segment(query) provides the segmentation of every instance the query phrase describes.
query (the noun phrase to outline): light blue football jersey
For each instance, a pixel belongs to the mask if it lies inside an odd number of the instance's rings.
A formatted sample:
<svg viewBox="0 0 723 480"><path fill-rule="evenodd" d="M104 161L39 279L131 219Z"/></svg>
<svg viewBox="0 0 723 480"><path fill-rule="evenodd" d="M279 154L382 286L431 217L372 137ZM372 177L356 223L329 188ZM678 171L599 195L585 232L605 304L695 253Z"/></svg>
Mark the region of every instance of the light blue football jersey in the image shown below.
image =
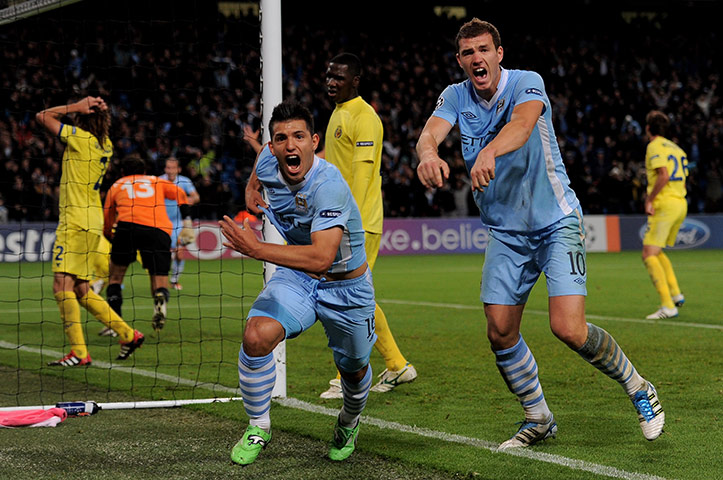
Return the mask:
<svg viewBox="0 0 723 480"><path fill-rule="evenodd" d="M315 155L313 165L302 182L296 185L288 185L280 173L277 159L266 146L260 154L256 166L256 174L268 193L268 202L273 217L271 221L290 245L311 245L311 233L338 226L343 228L342 240L329 273L343 273L351 271L363 265L366 260L364 245L364 230L362 226L361 216L350 190L338 169Z"/></svg>
<svg viewBox="0 0 723 480"><path fill-rule="evenodd" d="M167 199L165 201L167 211L169 218L174 226L174 230L179 229L182 224L181 214L178 207L178 203L175 200ZM182 175L177 175L175 181L173 183L180 187L188 195L196 191L196 189L191 179ZM163 174L159 178L170 181L167 174Z"/></svg>
<svg viewBox="0 0 723 480"><path fill-rule="evenodd" d="M534 100L542 101L545 107L528 141L519 149L496 158L495 177L482 192L474 191L474 199L479 208L482 222L492 229L513 232L532 232L545 228L571 213L580 204L570 185L553 129L551 105L544 89L544 82L537 73L530 71L501 69L501 76L497 92L490 101L486 101L477 94L469 80L448 86L439 98L433 115L447 121L453 125L459 124L462 152L468 172L474 164L478 154L499 132L510 120L513 110L517 105Z"/></svg>

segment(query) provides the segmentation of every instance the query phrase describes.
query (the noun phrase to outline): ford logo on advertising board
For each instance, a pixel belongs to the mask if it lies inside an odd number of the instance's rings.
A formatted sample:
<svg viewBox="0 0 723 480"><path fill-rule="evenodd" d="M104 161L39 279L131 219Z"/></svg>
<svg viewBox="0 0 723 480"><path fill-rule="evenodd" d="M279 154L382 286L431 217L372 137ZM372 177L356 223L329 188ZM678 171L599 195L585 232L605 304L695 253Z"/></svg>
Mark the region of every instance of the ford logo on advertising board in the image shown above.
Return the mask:
<svg viewBox="0 0 723 480"><path fill-rule="evenodd" d="M676 249L682 249L698 247L706 243L711 234L710 228L704 223L697 220L689 219L685 219L677 235L675 245L671 248ZM644 224L639 231L640 238L642 239L646 233L647 224Z"/></svg>

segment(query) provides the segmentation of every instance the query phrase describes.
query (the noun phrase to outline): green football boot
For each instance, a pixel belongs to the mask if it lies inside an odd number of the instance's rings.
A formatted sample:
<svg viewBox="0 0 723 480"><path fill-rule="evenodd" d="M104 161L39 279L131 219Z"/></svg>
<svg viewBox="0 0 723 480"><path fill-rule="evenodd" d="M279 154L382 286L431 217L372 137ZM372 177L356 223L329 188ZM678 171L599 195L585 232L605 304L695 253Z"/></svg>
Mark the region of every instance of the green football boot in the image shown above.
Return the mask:
<svg viewBox="0 0 723 480"><path fill-rule="evenodd" d="M258 427L249 425L246 430L242 438L232 449L231 456L232 461L241 465L248 465L255 461L262 449L266 447L271 438L271 434Z"/></svg>
<svg viewBox="0 0 723 480"><path fill-rule="evenodd" d="M329 459L336 461L342 461L349 457L355 449L355 445L359 430L360 423L359 420L354 428L343 427L339 423L338 417L333 433L333 437L329 453Z"/></svg>

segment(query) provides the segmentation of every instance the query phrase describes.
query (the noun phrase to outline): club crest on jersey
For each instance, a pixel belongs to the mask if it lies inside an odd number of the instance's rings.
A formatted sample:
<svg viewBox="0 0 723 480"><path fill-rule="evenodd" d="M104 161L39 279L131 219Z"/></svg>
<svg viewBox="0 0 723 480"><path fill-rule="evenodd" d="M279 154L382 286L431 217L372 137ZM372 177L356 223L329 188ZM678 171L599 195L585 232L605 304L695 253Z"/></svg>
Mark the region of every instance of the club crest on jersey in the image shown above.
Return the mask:
<svg viewBox="0 0 723 480"><path fill-rule="evenodd" d="M335 131L334 133L334 137L337 139L339 139L342 135L342 130L341 126L338 126Z"/></svg>
<svg viewBox="0 0 723 480"><path fill-rule="evenodd" d="M504 108L505 102L505 98L501 98L498 103L496 109L496 113L498 113Z"/></svg>
<svg viewBox="0 0 723 480"><path fill-rule="evenodd" d="M444 99L441 95L437 100L435 110L441 108L444 104Z"/></svg>
<svg viewBox="0 0 723 480"><path fill-rule="evenodd" d="M300 193L295 196L295 209L297 212L308 213L308 206L306 196L306 194L302 194Z"/></svg>

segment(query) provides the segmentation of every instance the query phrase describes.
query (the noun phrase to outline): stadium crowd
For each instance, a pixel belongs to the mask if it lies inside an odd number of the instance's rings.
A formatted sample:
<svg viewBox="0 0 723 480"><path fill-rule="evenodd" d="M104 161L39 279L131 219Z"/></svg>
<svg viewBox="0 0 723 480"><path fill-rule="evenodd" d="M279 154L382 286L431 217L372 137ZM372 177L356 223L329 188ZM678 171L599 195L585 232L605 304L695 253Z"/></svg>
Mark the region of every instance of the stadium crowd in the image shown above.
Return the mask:
<svg viewBox="0 0 723 480"><path fill-rule="evenodd" d="M259 24L257 16L227 17L217 14L199 14L191 21L138 21L99 15L99 22L86 9L84 21L60 19L49 13L6 25L0 32L2 65L0 77L0 222L56 221L62 144L35 125L34 114L47 106L68 103L67 92L104 96L112 109L111 137L115 146L114 166L129 153L141 155L157 175L162 173L164 159L172 155L180 159L184 173L193 180L202 200L195 208L195 218L217 219L244 209L244 188L256 154L249 141L258 135L260 124L260 83ZM676 29L673 17L637 15L624 18L618 13L596 23L541 34L533 29L512 29L495 19L503 32L523 31L502 37L506 68L526 67L541 73L553 104L556 132L571 181L586 213L643 213L645 186L645 154L644 117L654 107L670 115L675 130L670 137L689 154L688 212L723 212L723 105L718 87L723 64L716 31ZM323 28L313 22L288 22L284 32L284 94L306 103L315 114L317 131L322 135L334 105L325 96L326 61L341 50L359 54L366 68L360 94L376 108L384 124L383 187L386 216L476 216L457 140L452 135L439 149L452 168L449 182L443 189L425 189L416 178L414 145L443 88L464 78L455 58L453 37L461 20L428 15L403 28L390 29L336 24ZM101 190L107 189L119 172L111 167Z"/></svg>

